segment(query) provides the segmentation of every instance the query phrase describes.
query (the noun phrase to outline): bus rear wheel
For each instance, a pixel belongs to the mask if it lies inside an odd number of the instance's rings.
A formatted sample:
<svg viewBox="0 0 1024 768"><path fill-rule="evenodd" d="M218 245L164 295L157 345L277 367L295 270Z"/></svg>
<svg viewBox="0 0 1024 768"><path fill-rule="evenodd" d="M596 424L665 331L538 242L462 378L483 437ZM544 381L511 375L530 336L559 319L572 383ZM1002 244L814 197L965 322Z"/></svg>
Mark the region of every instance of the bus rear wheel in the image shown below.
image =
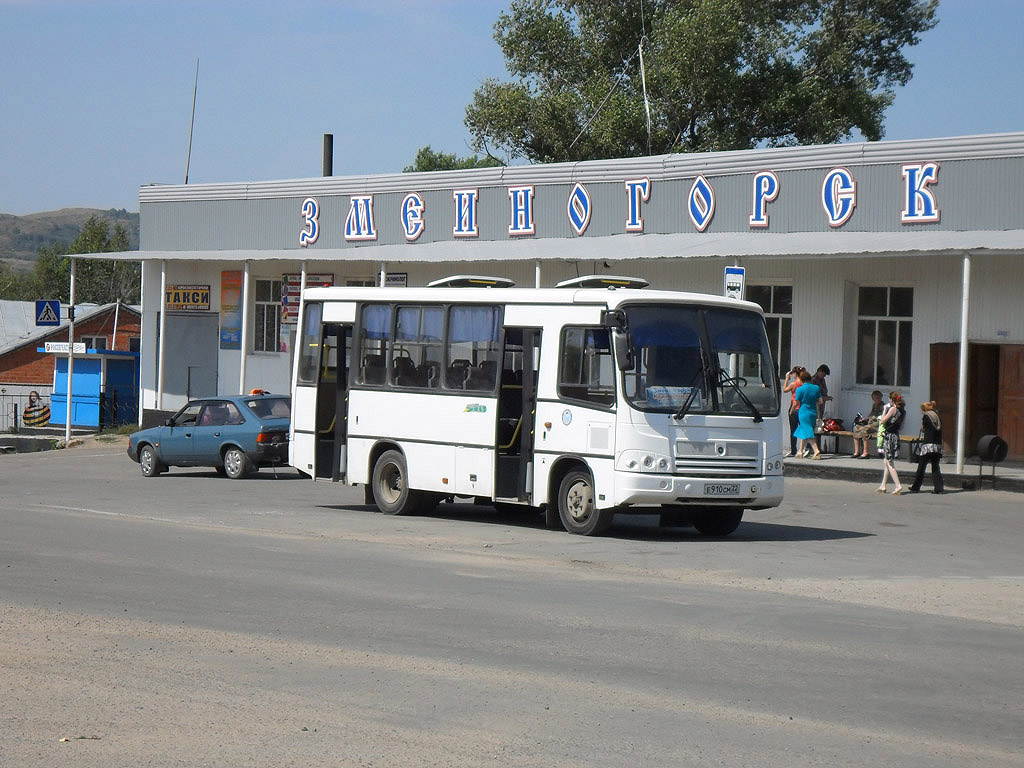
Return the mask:
<svg viewBox="0 0 1024 768"><path fill-rule="evenodd" d="M693 525L700 534L707 536L728 536L736 530L742 519L743 509L718 509L712 508L696 511L693 516Z"/></svg>
<svg viewBox="0 0 1024 768"><path fill-rule="evenodd" d="M598 535L604 532L610 527L614 514L614 508L598 509L594 502L593 482L589 473L583 470L572 470L561 481L558 493L558 504L559 516L563 526L570 533L581 535Z"/></svg>
<svg viewBox="0 0 1024 768"><path fill-rule="evenodd" d="M396 450L387 450L380 456L374 466L371 484L374 502L382 513L392 515L402 515L409 514L417 510L420 499L420 493L409 488L407 465L403 454Z"/></svg>

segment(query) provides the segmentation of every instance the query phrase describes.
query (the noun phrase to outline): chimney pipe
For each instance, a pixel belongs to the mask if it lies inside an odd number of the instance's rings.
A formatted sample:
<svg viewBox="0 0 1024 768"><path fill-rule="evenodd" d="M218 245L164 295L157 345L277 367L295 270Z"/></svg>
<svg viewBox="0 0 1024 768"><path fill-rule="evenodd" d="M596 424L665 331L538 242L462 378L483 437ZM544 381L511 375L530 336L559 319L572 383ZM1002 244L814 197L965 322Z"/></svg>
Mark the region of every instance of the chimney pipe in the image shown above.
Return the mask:
<svg viewBox="0 0 1024 768"><path fill-rule="evenodd" d="M329 177L333 175L333 134L325 133L323 136L323 155L322 176Z"/></svg>

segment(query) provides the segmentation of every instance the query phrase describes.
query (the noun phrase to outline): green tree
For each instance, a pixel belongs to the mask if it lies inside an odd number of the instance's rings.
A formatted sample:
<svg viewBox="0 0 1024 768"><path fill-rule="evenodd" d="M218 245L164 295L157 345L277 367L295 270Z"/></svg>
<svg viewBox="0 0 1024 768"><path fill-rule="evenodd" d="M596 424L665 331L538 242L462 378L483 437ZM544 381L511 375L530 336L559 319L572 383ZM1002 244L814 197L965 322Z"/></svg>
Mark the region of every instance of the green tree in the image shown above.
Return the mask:
<svg viewBox="0 0 1024 768"><path fill-rule="evenodd" d="M452 153L435 152L429 144L418 150L413 165L404 167L403 172L437 171L444 170L453 170L500 166L502 162L493 156L470 156L461 158Z"/></svg>
<svg viewBox="0 0 1024 768"><path fill-rule="evenodd" d="M475 93L464 118L477 153L501 152L538 162L609 158L683 151L690 152L837 142L859 131L868 141L882 138L884 111L892 103L895 87L909 82L913 68L903 52L936 24L937 0L643 0L514 0L495 24L495 35L514 81L486 80ZM643 74L649 103L650 128L644 98Z"/></svg>
<svg viewBox="0 0 1024 768"><path fill-rule="evenodd" d="M84 224L78 236L69 244L58 243L41 249L34 271L25 288L33 295L21 297L59 299L63 302L69 301L70 257L75 254L116 252L129 250L129 240L127 232L121 223L115 223L112 233L109 221L93 215ZM121 261L89 259L76 259L75 303L107 304L119 299L125 303L134 304L139 302L141 267L139 261Z"/></svg>

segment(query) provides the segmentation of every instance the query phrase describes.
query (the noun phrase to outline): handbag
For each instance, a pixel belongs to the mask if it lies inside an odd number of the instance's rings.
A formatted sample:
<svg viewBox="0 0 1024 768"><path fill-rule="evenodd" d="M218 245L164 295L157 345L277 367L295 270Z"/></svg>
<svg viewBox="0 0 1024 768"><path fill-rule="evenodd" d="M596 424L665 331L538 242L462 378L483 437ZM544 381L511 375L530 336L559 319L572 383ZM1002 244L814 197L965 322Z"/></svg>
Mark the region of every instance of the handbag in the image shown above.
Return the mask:
<svg viewBox="0 0 1024 768"><path fill-rule="evenodd" d="M918 462L923 455L923 439L919 437L913 440L910 444L910 456L909 458L911 462Z"/></svg>
<svg viewBox="0 0 1024 768"><path fill-rule="evenodd" d="M819 418L815 420L814 432L817 436L824 432L824 423L823 419Z"/></svg>

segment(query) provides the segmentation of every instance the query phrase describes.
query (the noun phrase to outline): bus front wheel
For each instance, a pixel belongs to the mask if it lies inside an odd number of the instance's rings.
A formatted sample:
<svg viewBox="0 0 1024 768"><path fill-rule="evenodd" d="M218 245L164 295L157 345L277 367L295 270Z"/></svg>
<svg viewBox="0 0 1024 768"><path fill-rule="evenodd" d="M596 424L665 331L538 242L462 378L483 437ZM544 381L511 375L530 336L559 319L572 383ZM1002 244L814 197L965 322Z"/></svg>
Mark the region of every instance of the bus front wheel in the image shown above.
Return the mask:
<svg viewBox="0 0 1024 768"><path fill-rule="evenodd" d="M589 473L582 470L572 470L561 481L558 493L558 504L559 516L563 526L570 533L581 535L598 535L608 530L614 516L614 508L598 509L594 502L593 482Z"/></svg>
<svg viewBox="0 0 1024 768"><path fill-rule="evenodd" d="M420 493L408 487L408 475L406 461L402 453L395 450L387 450L380 456L374 466L371 484L375 504L382 513L392 515L402 515L414 512L417 508L420 498Z"/></svg>

